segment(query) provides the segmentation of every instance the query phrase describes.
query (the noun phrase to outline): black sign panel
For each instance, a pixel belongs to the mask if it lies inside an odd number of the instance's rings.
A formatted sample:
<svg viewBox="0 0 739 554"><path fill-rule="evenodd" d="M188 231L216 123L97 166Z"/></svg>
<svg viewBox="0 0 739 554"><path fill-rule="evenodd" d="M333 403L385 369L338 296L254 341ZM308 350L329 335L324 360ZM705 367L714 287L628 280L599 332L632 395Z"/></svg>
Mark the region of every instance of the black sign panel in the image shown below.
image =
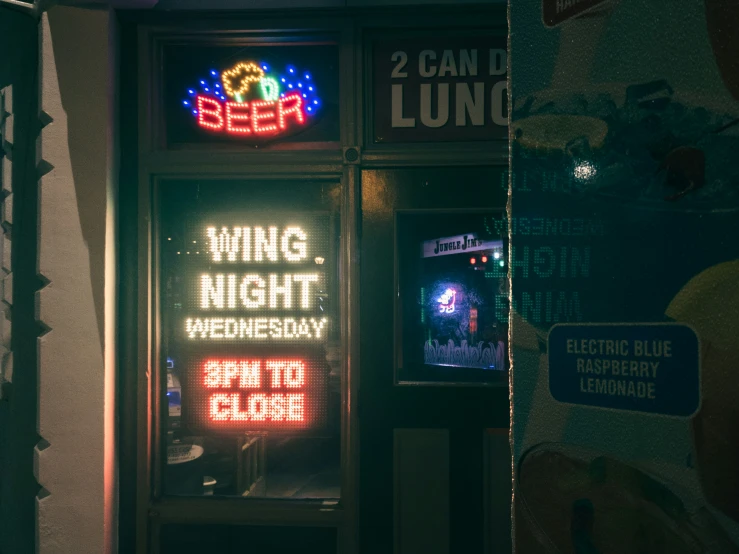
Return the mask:
<svg viewBox="0 0 739 554"><path fill-rule="evenodd" d="M407 40L388 39L375 41L373 45L373 70L374 90L373 115L374 143L487 141L507 138L507 70L506 37L493 35L484 37L438 37Z"/></svg>
<svg viewBox="0 0 739 554"><path fill-rule="evenodd" d="M164 48L163 98L167 144L171 146L197 143L234 144L248 148L266 148L282 142L334 142L339 140L339 92L338 47L334 44L284 44L236 46L169 45Z"/></svg>
<svg viewBox="0 0 739 554"><path fill-rule="evenodd" d="M542 8L543 10L543 19L546 25L551 27L573 18L594 7L604 3L608 0L543 0Z"/></svg>

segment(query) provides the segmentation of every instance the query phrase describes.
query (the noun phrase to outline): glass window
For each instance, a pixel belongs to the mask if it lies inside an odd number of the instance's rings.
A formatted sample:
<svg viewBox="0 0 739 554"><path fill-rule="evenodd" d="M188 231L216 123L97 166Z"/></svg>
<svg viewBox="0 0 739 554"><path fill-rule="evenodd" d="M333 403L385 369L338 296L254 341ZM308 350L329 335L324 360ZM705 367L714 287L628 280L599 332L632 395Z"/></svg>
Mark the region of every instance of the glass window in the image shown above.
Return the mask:
<svg viewBox="0 0 739 554"><path fill-rule="evenodd" d="M339 496L341 370L338 293L339 213L340 189L339 183L301 181L168 181L161 185L161 275L162 347L168 409L163 422L166 429L167 453L164 494L195 495L229 495L278 498L335 498Z"/></svg>
<svg viewBox="0 0 739 554"><path fill-rule="evenodd" d="M427 213L400 213L397 220L399 285L399 329L401 333L397 364L399 382L478 383L482 384L507 381L507 318L508 306L506 254L506 240L496 232L495 218L505 215L501 213L431 212Z"/></svg>

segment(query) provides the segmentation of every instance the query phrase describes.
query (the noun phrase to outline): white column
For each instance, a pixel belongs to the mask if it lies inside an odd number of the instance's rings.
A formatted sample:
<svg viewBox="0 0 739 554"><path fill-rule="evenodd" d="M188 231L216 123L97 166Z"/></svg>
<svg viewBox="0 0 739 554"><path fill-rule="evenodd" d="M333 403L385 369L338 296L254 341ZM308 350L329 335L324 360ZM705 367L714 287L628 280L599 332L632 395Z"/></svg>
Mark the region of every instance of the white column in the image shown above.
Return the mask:
<svg viewBox="0 0 739 554"><path fill-rule="evenodd" d="M39 340L39 400L38 431L42 439L36 449L36 473L42 489L37 498L38 554L108 554L114 552L116 491L115 482L115 339L116 271L115 226L117 163L115 132L115 15L111 12L56 6L42 16L40 35L40 121L45 124L38 139L39 195L39 237L38 272L49 282L37 295L37 318L49 329Z"/></svg>

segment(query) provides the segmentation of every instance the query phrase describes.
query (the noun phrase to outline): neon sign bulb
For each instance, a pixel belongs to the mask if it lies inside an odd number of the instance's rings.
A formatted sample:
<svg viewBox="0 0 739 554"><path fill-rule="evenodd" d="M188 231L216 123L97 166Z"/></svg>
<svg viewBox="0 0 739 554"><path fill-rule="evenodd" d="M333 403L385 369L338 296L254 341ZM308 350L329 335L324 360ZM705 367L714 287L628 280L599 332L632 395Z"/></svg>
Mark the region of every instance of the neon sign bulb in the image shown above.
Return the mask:
<svg viewBox="0 0 739 554"><path fill-rule="evenodd" d="M251 261L251 227L242 227L243 246L242 251L242 261L246 262Z"/></svg>
<svg viewBox="0 0 739 554"><path fill-rule="evenodd" d="M254 388L259 388L261 385L261 363L257 359L256 361L241 361L241 373L239 386L241 389Z"/></svg>
<svg viewBox="0 0 739 554"><path fill-rule="evenodd" d="M254 260L261 262L264 258L263 253L271 261L277 261L277 227L272 226L267 229L268 238L263 227L254 227Z"/></svg>
<svg viewBox="0 0 739 554"><path fill-rule="evenodd" d="M203 127L214 130L219 130L223 128L224 124L224 119L221 113L221 108L219 103L215 100L211 98L199 95L197 97L197 108L198 122L201 127Z"/></svg>
<svg viewBox="0 0 739 554"><path fill-rule="evenodd" d="M280 129L286 129L286 115L294 115L297 122L301 124L305 122L304 114L302 109L303 105L303 100L299 93L293 93L285 96L278 101L278 124Z"/></svg>
<svg viewBox="0 0 739 554"><path fill-rule="evenodd" d="M208 227L207 234L210 244L210 249L213 254L213 261L218 262L222 261L224 252L226 255L226 259L231 262L236 261L236 257L239 250L239 245L242 234L242 227L234 227L231 233L228 228L224 226L218 235L215 227Z"/></svg>
<svg viewBox="0 0 739 554"><path fill-rule="evenodd" d="M192 88L186 89L189 95L194 97L195 101L183 100L183 106L191 108L199 126L207 130L224 132L229 135L242 136L248 135L261 136L275 135L287 129L293 121L301 126L306 123L305 112L313 113L314 109L306 106L309 101L314 106L319 103L302 92L307 88L312 92L314 88L307 83L288 81L290 75L299 76L297 69L291 65L287 65L288 75L282 76L271 76L266 74L270 66L263 62L243 61L220 73L215 69L210 69L209 75L213 80L199 79L201 93ZM307 71L302 76L307 80L313 79ZM287 84L285 93L279 89ZM297 95L292 97L292 90Z"/></svg>
<svg viewBox="0 0 739 554"><path fill-rule="evenodd" d="M268 408L268 402L266 394L252 394L248 400L248 413L252 420L257 421L262 421L267 418Z"/></svg>
<svg viewBox="0 0 739 554"><path fill-rule="evenodd" d="M455 307L456 291L448 287L445 292L437 299L440 309L440 313L454 313Z"/></svg>
<svg viewBox="0 0 739 554"><path fill-rule="evenodd" d="M215 308L224 309L224 282L225 278L223 274L215 275L215 284L212 276L208 274L201 274L201 308L205 310L210 309L211 303Z"/></svg>
<svg viewBox="0 0 739 554"><path fill-rule="evenodd" d="M276 101L279 96L279 85L276 79L269 77L263 77L260 83L262 94L263 99L269 101Z"/></svg>
<svg viewBox="0 0 739 554"><path fill-rule="evenodd" d="M292 277L293 282L301 282L301 302L300 307L305 310L310 309L311 305L310 300L310 283L318 283L318 274L294 274Z"/></svg>
<svg viewBox="0 0 739 554"><path fill-rule="evenodd" d="M226 279L227 281L227 307L230 309L236 309L236 274L229 274Z"/></svg>
<svg viewBox="0 0 739 554"><path fill-rule="evenodd" d="M248 103L232 102L229 101L225 103L226 123L226 128L229 133L236 134L250 134L252 131L251 126L247 125L238 125L237 122L247 122L250 118L248 110ZM237 99L240 96L236 95Z"/></svg>
<svg viewBox="0 0 739 554"><path fill-rule="evenodd" d="M231 399L231 421L249 421L249 411L243 412L240 409L240 395L237 393L233 393L230 395Z"/></svg>
<svg viewBox="0 0 739 554"><path fill-rule="evenodd" d="M229 421L229 412L225 411L223 408L230 405L230 398L228 394L219 393L211 396L209 400L209 409L210 419L213 421Z"/></svg>
<svg viewBox="0 0 739 554"><path fill-rule="evenodd" d="M310 321L313 328L315 337L320 339L321 335L321 332L328 321L324 316L320 321L316 322L312 317Z"/></svg>
<svg viewBox="0 0 739 554"><path fill-rule="evenodd" d="M252 309L263 307L266 303L265 281L258 274L249 274L244 276L239 289L240 298L245 308ZM251 284L256 284L256 287L249 288Z"/></svg>
<svg viewBox="0 0 739 554"><path fill-rule="evenodd" d="M205 373L204 378L204 386L207 388L217 388L221 386L220 365L219 361L207 361L204 366Z"/></svg>
<svg viewBox="0 0 739 554"><path fill-rule="evenodd" d="M273 106L274 102L265 100L263 101L251 101L251 112L252 130L257 134L270 133L278 130L277 124L273 123L268 125L265 125L258 123L262 120L276 119L276 113L265 111L260 113L261 108Z"/></svg>
<svg viewBox="0 0 739 554"><path fill-rule="evenodd" d="M301 388L305 383L305 373L304 364L299 361L290 361L285 364L284 375L285 388Z"/></svg>
<svg viewBox="0 0 739 554"><path fill-rule="evenodd" d="M253 62L240 62L230 69L221 74L222 82L227 95L233 97L237 94L246 94L249 90L251 83L259 82L264 76L264 70ZM233 80L237 82L239 86L234 86Z"/></svg>
<svg viewBox="0 0 739 554"><path fill-rule="evenodd" d="M268 278L269 280L269 307L273 309L277 307L277 295L283 295L283 309L292 309L292 282L290 273L283 276L283 286L278 285L278 275L274 274L270 274Z"/></svg>
<svg viewBox="0 0 739 554"><path fill-rule="evenodd" d="M305 385L305 366L304 362L297 360L267 360L265 369L271 373L271 386L274 389L285 388L299 388Z"/></svg>
<svg viewBox="0 0 739 554"><path fill-rule="evenodd" d="M285 259L292 262L296 262L306 258L307 256L307 247L306 243L307 237L306 233L299 227L287 227L283 233L281 241L281 249ZM290 238L294 236L299 240L293 241L291 245Z"/></svg>
<svg viewBox="0 0 739 554"><path fill-rule="evenodd" d="M283 368L287 363L283 361L269 360L266 364L266 368L271 374L271 388L281 388L282 383L282 379L281 377Z"/></svg>

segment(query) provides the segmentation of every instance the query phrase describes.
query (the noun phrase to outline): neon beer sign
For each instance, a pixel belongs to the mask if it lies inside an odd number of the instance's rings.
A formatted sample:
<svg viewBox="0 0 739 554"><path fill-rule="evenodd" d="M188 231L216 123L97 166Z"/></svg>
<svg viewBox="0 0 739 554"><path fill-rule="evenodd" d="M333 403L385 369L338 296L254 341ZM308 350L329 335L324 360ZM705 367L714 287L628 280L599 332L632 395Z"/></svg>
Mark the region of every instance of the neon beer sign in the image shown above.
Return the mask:
<svg viewBox="0 0 739 554"><path fill-rule="evenodd" d="M321 103L310 72L300 71L294 66L287 66L283 74L273 73L267 63L253 61L241 61L221 71L211 70L208 78L200 80L198 84L187 89L187 96L182 102L184 107L190 110L198 127L205 132L214 133L254 141L277 138L294 134L301 131L311 124L319 111Z"/></svg>

